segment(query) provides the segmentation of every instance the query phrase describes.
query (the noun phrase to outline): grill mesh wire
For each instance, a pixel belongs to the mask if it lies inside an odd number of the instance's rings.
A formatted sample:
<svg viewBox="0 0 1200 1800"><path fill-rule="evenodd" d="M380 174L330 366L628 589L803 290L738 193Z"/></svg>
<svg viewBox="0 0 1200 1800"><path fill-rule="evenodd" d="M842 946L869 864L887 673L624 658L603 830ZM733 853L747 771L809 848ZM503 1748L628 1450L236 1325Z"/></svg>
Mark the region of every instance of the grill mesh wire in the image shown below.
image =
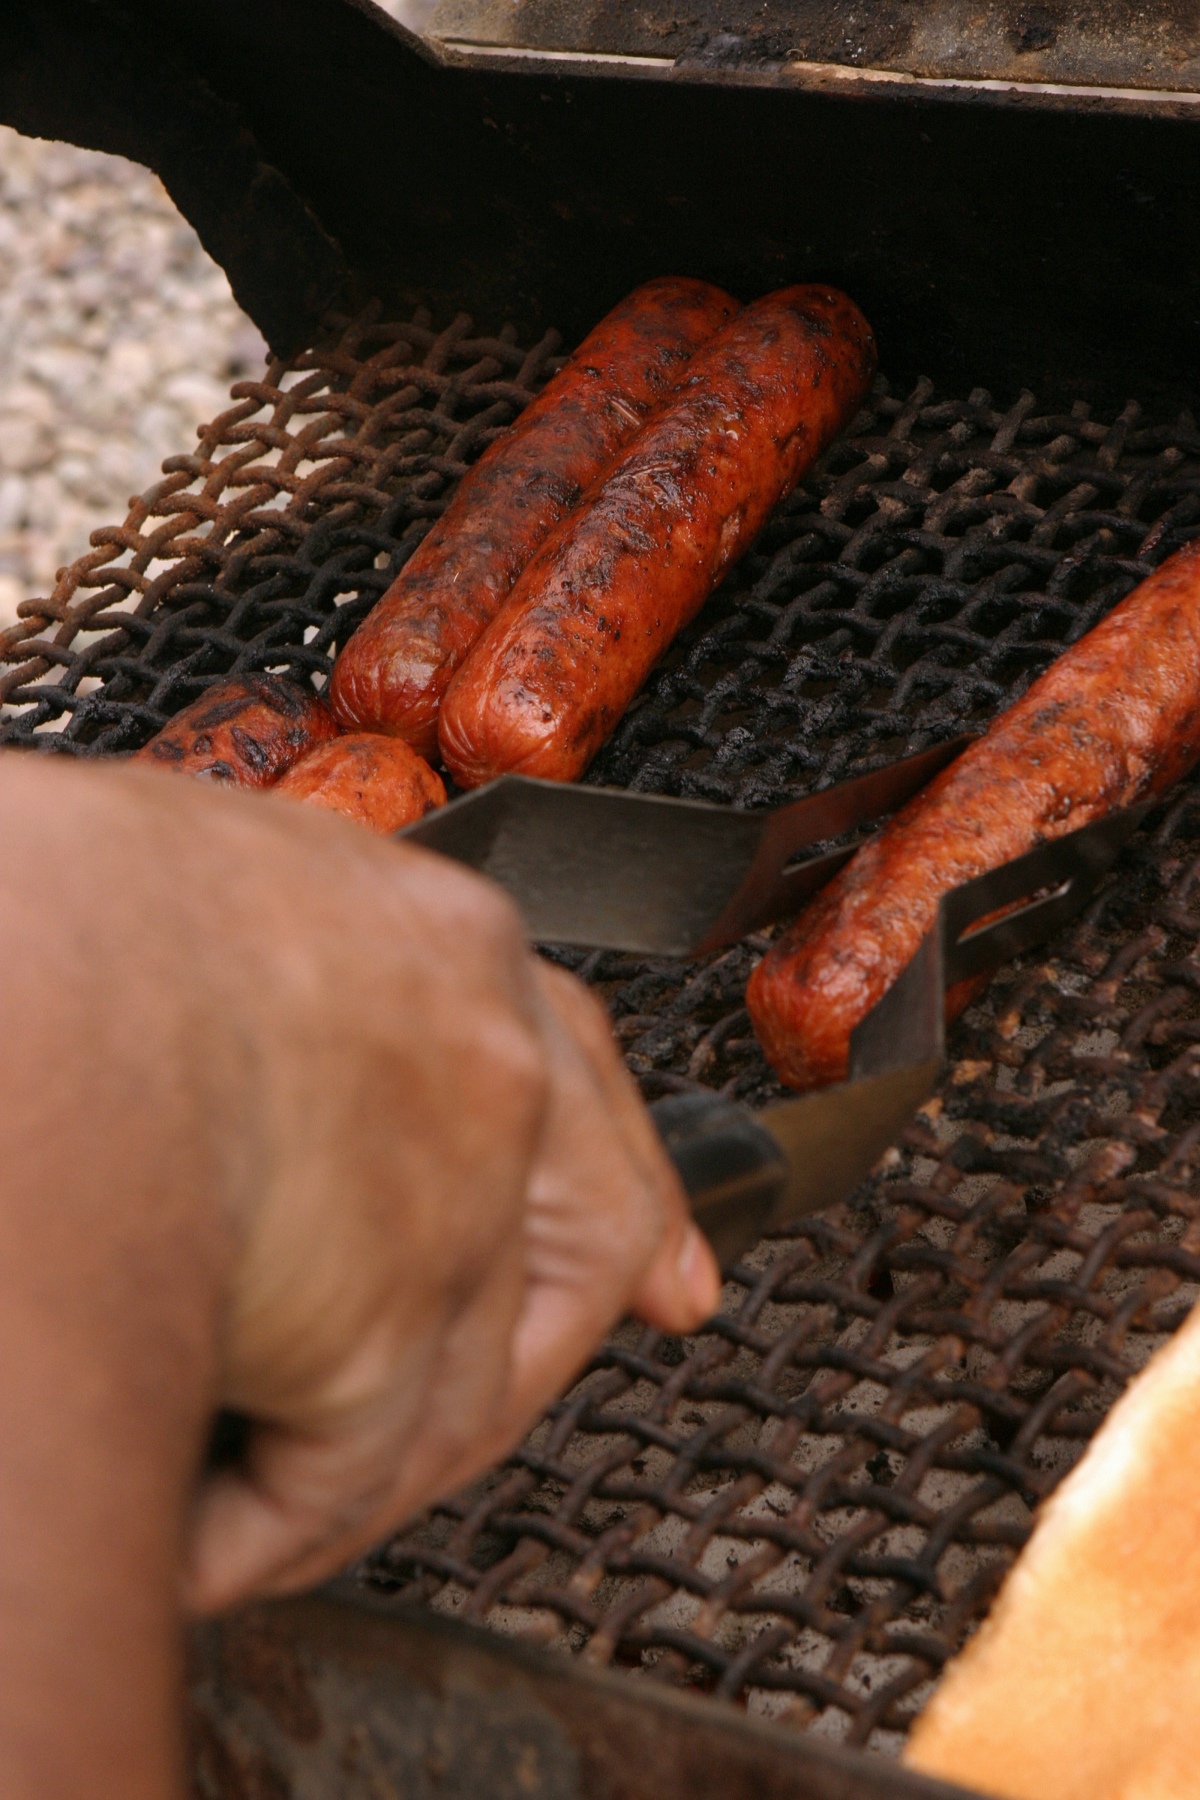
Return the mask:
<svg viewBox="0 0 1200 1800"><path fill-rule="evenodd" d="M393 1542L368 1567L368 1581L464 1616L705 1687L855 1744L894 1751L944 1662L978 1621L1031 1525L1031 1510L1071 1466L1125 1382L1184 1317L1200 1288L1200 787L1189 786L1153 821L1084 919L1042 958L1008 968L953 1033L948 1079L878 1176L842 1206L764 1242L733 1273L714 1324L688 1342L626 1326L507 1467ZM621 957L592 962L639 1063L677 1072L690 1065L733 1091L768 1088L738 1001L750 955L742 949L677 982L662 964L634 974Z"/></svg>
<svg viewBox="0 0 1200 1800"><path fill-rule="evenodd" d="M92 533L92 550L61 573L51 597L19 606L19 623L0 635L0 739L79 754L134 750L214 680L226 674L268 669L322 682L330 659L392 580L468 465L534 394L555 366L556 333L528 352L508 327L495 338L475 337L465 315L436 332L423 310L407 323L384 323L374 307L354 321L332 320L328 339L292 363L272 362L263 380L236 382L230 393L237 404L200 432L197 452L167 459L163 481L133 503L125 524Z"/></svg>
<svg viewBox="0 0 1200 1800"><path fill-rule="evenodd" d="M976 1622L1029 1528L1030 1510L1071 1465L1127 1377L1181 1320L1200 1287L1200 784L1188 785L1152 818L1084 919L1043 955L1007 969L955 1030L948 1080L880 1174L840 1208L761 1244L730 1279L719 1319L686 1343L627 1325L509 1465L387 1546L363 1572L372 1585L717 1693L857 1743L893 1750L944 1660ZM881 386L848 435L786 506L649 685L590 778L750 805L777 802L986 720L1200 523L1200 437L1191 418L1153 425L1132 405L1115 421L1040 412L1031 396L999 411L985 392L946 401L925 383L903 398ZM331 653L391 579L469 462L553 368L553 338L526 354L511 333L474 337L469 321L386 323L375 313L336 323L317 351L233 389L235 403L153 489L0 642L0 738L83 755L133 748L210 682L232 669L281 669L321 682ZM647 1094L703 1083L758 1102L778 1092L750 1034L741 994L762 938L697 964L559 952L602 992Z"/></svg>

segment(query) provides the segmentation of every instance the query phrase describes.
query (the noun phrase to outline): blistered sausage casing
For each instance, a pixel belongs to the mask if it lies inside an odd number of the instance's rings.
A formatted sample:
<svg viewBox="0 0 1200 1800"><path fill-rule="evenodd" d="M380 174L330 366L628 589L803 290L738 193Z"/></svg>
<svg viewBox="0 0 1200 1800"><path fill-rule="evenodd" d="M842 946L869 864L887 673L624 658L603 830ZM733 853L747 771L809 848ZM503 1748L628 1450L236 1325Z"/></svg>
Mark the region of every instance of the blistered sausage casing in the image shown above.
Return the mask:
<svg viewBox="0 0 1200 1800"><path fill-rule="evenodd" d="M215 683L181 711L133 758L238 787L267 788L312 746L338 736L340 731L327 706L312 690L280 677L255 673Z"/></svg>
<svg viewBox="0 0 1200 1800"><path fill-rule="evenodd" d="M575 513L549 537L447 691L439 730L443 758L458 782L470 788L508 770L559 780L576 779L615 726L656 661L757 533L772 509L858 409L875 369L875 345L868 322L846 296L823 286L783 290L747 307L693 357L675 392L594 484Z"/></svg>
<svg viewBox="0 0 1200 1800"><path fill-rule="evenodd" d="M479 636L505 602L518 575L544 539L577 503L583 490L675 384L693 352L737 311L737 302L707 282L667 277L643 285L611 311L589 335L564 367L465 475L453 500L343 651L330 682L330 701L337 718L348 730L382 730L401 736L427 757L436 752L438 709L447 684Z"/></svg>
<svg viewBox="0 0 1200 1800"><path fill-rule="evenodd" d="M428 763L400 739L380 734L349 734L309 751L276 783L275 792L340 814L386 835L420 818L447 799L443 783Z"/></svg>
<svg viewBox="0 0 1200 1800"><path fill-rule="evenodd" d="M847 1074L850 1033L904 968L933 924L938 902L947 891L1103 814L1166 790L1200 758L1200 550L1200 543L1176 553L1063 656L989 730L857 854L774 945L751 977L746 998L754 1028L772 1065L787 1083L801 1090L837 1081ZM971 984L963 984L958 1001L970 998Z"/></svg>

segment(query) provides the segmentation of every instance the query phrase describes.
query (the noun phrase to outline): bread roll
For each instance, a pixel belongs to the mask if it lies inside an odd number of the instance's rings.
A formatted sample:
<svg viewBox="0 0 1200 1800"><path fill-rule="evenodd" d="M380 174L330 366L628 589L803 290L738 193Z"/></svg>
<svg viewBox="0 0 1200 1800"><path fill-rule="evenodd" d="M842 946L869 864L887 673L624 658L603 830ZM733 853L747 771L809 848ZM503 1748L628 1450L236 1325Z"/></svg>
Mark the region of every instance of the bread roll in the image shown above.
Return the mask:
<svg viewBox="0 0 1200 1800"><path fill-rule="evenodd" d="M1005 1582L992 1614L949 1670L911 1736L904 1758L914 1768L1016 1800L1185 1800L1200 1794L1200 1306L1171 1341L1157 1353L1114 1408L1078 1466L1048 1500L1028 1545Z"/></svg>

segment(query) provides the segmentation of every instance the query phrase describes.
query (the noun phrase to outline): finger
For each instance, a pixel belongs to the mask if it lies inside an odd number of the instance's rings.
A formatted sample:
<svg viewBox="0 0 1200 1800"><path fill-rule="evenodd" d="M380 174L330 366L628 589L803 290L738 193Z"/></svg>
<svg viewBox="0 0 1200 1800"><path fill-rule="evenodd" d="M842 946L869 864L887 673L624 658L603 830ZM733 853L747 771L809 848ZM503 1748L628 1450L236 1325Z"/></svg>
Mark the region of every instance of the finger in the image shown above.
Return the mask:
<svg viewBox="0 0 1200 1800"><path fill-rule="evenodd" d="M636 1293L629 1302L629 1310L647 1324L671 1333L686 1334L696 1331L717 1311L720 1304L722 1283L719 1267L708 1240L698 1226L690 1224L678 1252L671 1254L663 1251L653 1261Z"/></svg>
<svg viewBox="0 0 1200 1800"><path fill-rule="evenodd" d="M626 1150L652 1193L661 1219L661 1236L638 1281L627 1294L624 1305L648 1323L673 1332L691 1332L717 1309L721 1288L720 1271L707 1241L692 1221L686 1195L636 1085L620 1055L607 1014L592 994L574 977L551 965L541 964L538 974L548 1003L584 1053L625 1144Z"/></svg>
<svg viewBox="0 0 1200 1800"><path fill-rule="evenodd" d="M390 1375L371 1382L375 1402L313 1424L262 1424L255 1429L238 1467L206 1477L194 1505L184 1561L183 1602L192 1613L211 1614L251 1596L295 1591L338 1571L420 1509L486 1467L494 1455L495 1425L506 1409L514 1334L526 1287L523 1246L517 1236L493 1260L484 1283L436 1337L427 1338L419 1365L409 1356L397 1358Z"/></svg>
<svg viewBox="0 0 1200 1800"><path fill-rule="evenodd" d="M553 1077L542 1142L531 1178L526 1222L527 1294L514 1348L514 1380L502 1430L509 1434L518 1420L528 1421L572 1379L615 1321L626 1311L664 1247L677 1259L690 1227L676 1176L644 1118L644 1108L617 1056L604 1015L578 982L546 968L539 977L546 1004L544 1027Z"/></svg>
<svg viewBox="0 0 1200 1800"><path fill-rule="evenodd" d="M616 1132L620 1147L646 1189L661 1248L680 1247L689 1221L687 1203L677 1173L668 1158L636 1086L619 1053L607 1014L597 1000L574 976L550 965L542 965L538 972L541 989L558 1025L568 1034L575 1049L581 1053L594 1084L606 1129Z"/></svg>

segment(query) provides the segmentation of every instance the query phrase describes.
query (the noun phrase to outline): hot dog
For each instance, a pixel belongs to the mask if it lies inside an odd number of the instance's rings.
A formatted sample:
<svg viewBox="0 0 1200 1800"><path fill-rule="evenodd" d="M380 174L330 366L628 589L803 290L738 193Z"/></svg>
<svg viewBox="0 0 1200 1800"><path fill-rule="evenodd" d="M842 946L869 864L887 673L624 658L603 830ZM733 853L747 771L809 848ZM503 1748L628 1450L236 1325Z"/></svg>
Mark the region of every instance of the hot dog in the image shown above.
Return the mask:
<svg viewBox="0 0 1200 1800"><path fill-rule="evenodd" d="M1175 554L1054 664L991 728L856 855L770 950L751 976L746 999L758 1038L782 1080L799 1089L820 1086L846 1076L850 1033L904 967L933 923L938 899L951 888L1115 808L1164 791L1200 759L1200 542ZM956 997L961 1004L971 996L969 982Z"/></svg>
<svg viewBox="0 0 1200 1800"><path fill-rule="evenodd" d="M132 760L149 762L237 786L264 788L271 786L286 769L314 745L338 736L340 731L327 706L310 690L280 677L258 674L218 682L173 718Z"/></svg>
<svg viewBox="0 0 1200 1800"><path fill-rule="evenodd" d="M276 785L275 792L337 812L381 833L391 833L446 802L445 787L433 769L402 740L380 734L351 734L317 746L295 763Z"/></svg>
<svg viewBox="0 0 1200 1800"><path fill-rule="evenodd" d="M692 353L737 311L737 303L714 286L696 280L669 278L646 283L608 314L511 428L493 443L462 482L454 499L346 647L330 681L330 702L339 721L350 730L381 730L403 737L425 756L437 750L437 711L447 683L481 633L503 605L520 571L549 532L573 509L584 489L680 377Z"/></svg>
<svg viewBox="0 0 1200 1800"><path fill-rule="evenodd" d="M592 486L576 512L548 538L450 686L443 701L439 741L446 764L462 786L472 787L508 770L559 780L575 779L610 733L658 658L757 533L770 511L856 411L876 366L871 328L850 299L822 286L783 289L747 307L692 358L675 392Z"/></svg>

